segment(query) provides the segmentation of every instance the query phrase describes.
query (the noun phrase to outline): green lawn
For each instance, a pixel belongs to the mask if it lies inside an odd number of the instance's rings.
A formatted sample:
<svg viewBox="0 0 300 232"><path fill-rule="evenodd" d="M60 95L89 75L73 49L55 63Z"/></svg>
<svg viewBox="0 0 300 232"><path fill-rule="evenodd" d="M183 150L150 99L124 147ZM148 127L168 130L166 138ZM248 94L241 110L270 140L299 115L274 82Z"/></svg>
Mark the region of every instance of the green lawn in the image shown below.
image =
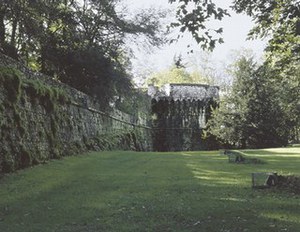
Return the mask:
<svg viewBox="0 0 300 232"><path fill-rule="evenodd" d="M286 175L291 174L300 175L300 147L295 147L281 149L247 150L243 152L257 158L263 159L266 164L236 164L228 163L227 157L221 155L217 152L140 153L130 152L103 152L65 158L61 160L52 161L45 165L41 165L6 176L0 179L0 232L25 232L64 231L68 232L103 231L173 231L250 232L289 231L293 232L300 231L300 197L291 193L271 190L252 190L251 185L251 172L275 172Z"/></svg>

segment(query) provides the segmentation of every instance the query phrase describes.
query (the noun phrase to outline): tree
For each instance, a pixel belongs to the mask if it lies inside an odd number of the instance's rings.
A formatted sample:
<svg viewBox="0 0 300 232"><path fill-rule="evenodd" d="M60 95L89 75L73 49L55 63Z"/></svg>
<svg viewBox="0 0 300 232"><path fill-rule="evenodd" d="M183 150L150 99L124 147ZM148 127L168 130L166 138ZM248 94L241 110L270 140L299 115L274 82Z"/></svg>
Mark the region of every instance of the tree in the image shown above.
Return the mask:
<svg viewBox="0 0 300 232"><path fill-rule="evenodd" d="M161 87L163 84L174 83L197 84L214 85L218 84L224 86L226 85L222 83L222 78L217 73L213 62L209 54L204 52L200 53L195 53L189 54L188 59L183 59L181 55L175 56L173 60L173 64L167 69L153 74L153 73L149 75L145 83Z"/></svg>
<svg viewBox="0 0 300 232"><path fill-rule="evenodd" d="M160 87L166 84L184 84L182 83L189 84L212 84L213 80L209 77L202 74L199 70L195 70L191 73L187 71L185 67L173 65L169 69L156 73L152 74L147 80L147 84L150 85L154 85Z"/></svg>
<svg viewBox="0 0 300 232"><path fill-rule="evenodd" d="M126 93L132 86L128 76L129 60L126 54L126 39L131 35L133 40L135 36L144 36L151 45L159 46L164 40L159 20L160 14L155 15L153 11L141 13L131 16L124 11L118 13L117 8L120 0L48 0L42 1L20 0L1 0L0 11L0 49L5 53L15 58L22 60L36 70L52 76L84 92L97 97L107 104L114 96Z"/></svg>
<svg viewBox="0 0 300 232"><path fill-rule="evenodd" d="M170 69L159 72L152 75L148 78L147 83L148 84L153 85L160 87L166 84L173 83L191 83L191 77L189 73L183 68L177 68L175 65L170 68Z"/></svg>
<svg viewBox="0 0 300 232"><path fill-rule="evenodd" d="M171 27L179 27L181 33L187 31L192 34L193 37L200 46L204 49L212 50L216 45L218 43L223 43L223 39L217 35L222 33L224 29L220 28L212 29L207 27L206 22L212 19L222 20L225 16L229 16L228 10L215 6L217 5L210 0L206 1L200 0L169 0L170 3L173 4L177 3L177 7L176 16L177 21L171 24Z"/></svg>
<svg viewBox="0 0 300 232"><path fill-rule="evenodd" d="M292 62L300 60L300 2L296 0L276 1L278 0L265 0L255 1L235 0L233 3L233 9L239 13L244 12L251 16L255 22L255 27L250 31L249 36L252 37L270 38L266 51L269 53L269 59L273 61L278 66L284 66Z"/></svg>
<svg viewBox="0 0 300 232"><path fill-rule="evenodd" d="M277 90L280 88L272 79L273 72L270 67L266 64L259 66L250 58L243 57L237 61L234 72L235 77L230 95L225 97L220 103L220 107L213 111L212 118L208 124L209 132L217 137L223 143L242 148L251 147L255 148L262 147L270 147L287 145L291 128L289 118L285 111L281 106L281 97Z"/></svg>
<svg viewBox="0 0 300 232"><path fill-rule="evenodd" d="M284 49L288 47L288 44L293 45L293 47L289 49L292 53L294 52L299 53L300 18L300 4L298 0L288 0L284 1L270 0L233 0L232 3L231 8L238 13L245 13L252 17L256 24L256 26L250 31L250 36L259 36L263 37L268 36L272 37L269 44L270 51L285 51ZM181 32L189 31L199 45L200 44L203 49L213 49L217 42L223 43L222 38L217 39L214 37L214 33L221 34L223 30L221 28L213 30L214 29L207 28L206 23L212 19L221 20L226 16L229 16L227 9L223 9L219 7L211 0L207 1L201 0L169 0L170 3L177 4L177 9L176 13L177 21L172 24L173 27L179 27ZM283 40L287 44L284 46L278 46L278 44L282 44Z"/></svg>
<svg viewBox="0 0 300 232"><path fill-rule="evenodd" d="M291 142L298 143L300 139L300 97L299 99L300 93L300 66L298 62L293 64L289 64L287 68L280 70L277 68L272 68L275 69L274 73L276 73L276 78L272 78L274 82L275 80L278 86L277 92L280 97L280 107L284 110L286 115L288 115L289 121L290 135L289 139Z"/></svg>
<svg viewBox="0 0 300 232"><path fill-rule="evenodd" d="M245 12L255 20L256 25L250 32L250 37L255 37L270 38L266 50L267 64L271 67L276 78L271 78L281 87L277 90L280 95L280 101L279 103L281 107L289 117L289 128L294 132L296 138L299 130L299 126L300 122L299 115L300 77L299 73L300 67L300 2L296 0L278 1L272 0L254 1L240 1L236 0L234 9L238 12Z"/></svg>

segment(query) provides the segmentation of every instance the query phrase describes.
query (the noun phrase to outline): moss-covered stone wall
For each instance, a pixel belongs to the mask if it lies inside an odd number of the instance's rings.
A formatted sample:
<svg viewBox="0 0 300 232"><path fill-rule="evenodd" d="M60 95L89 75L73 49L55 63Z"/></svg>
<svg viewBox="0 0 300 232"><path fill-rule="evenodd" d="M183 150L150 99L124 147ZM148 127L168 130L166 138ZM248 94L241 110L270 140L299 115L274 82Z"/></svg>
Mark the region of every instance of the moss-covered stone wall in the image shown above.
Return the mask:
<svg viewBox="0 0 300 232"><path fill-rule="evenodd" d="M42 163L50 159L70 155L81 153L90 150L110 150L114 149L127 150L137 150L142 151L151 150L152 146L151 133L151 128L147 126L144 119L134 117L117 110L112 110L109 112L102 112L97 103L93 99L86 95L39 73L35 73L29 70L23 65L5 56L0 54L0 173L10 172L36 164Z"/></svg>

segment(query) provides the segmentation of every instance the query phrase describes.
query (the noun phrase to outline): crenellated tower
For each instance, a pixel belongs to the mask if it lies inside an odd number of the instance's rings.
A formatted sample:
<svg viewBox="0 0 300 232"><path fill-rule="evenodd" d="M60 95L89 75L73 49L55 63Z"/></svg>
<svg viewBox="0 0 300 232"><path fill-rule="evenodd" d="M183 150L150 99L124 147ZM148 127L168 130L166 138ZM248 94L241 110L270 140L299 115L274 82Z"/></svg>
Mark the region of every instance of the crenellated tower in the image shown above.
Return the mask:
<svg viewBox="0 0 300 232"><path fill-rule="evenodd" d="M156 151L172 151L195 150L201 150L208 149L208 142L203 137L203 131L206 127L207 121L211 114L211 108L216 106L219 95L219 89L217 86L213 86L197 84L168 84L158 88L150 85L148 89L148 94L152 99L152 117L153 139L153 149Z"/></svg>

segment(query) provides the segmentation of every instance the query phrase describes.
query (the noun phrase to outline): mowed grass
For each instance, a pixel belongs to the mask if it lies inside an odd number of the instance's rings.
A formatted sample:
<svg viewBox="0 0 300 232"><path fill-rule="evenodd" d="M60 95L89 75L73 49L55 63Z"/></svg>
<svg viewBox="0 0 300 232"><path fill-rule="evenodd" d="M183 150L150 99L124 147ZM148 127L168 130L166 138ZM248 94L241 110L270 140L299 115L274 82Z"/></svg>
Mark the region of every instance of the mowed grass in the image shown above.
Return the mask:
<svg viewBox="0 0 300 232"><path fill-rule="evenodd" d="M275 172L286 175L291 174L300 175L300 147L291 147L280 149L250 150L241 151L246 154L265 160L266 164L230 164L226 156L221 156L218 151L212 152L140 153L130 152L103 152L65 158L61 160L52 161L45 165L41 165L5 176L0 179L0 232L7 232L64 231L68 232L103 231L213 231L233 232L300 231L300 197L288 192L270 190L252 190L251 185L251 172Z"/></svg>

